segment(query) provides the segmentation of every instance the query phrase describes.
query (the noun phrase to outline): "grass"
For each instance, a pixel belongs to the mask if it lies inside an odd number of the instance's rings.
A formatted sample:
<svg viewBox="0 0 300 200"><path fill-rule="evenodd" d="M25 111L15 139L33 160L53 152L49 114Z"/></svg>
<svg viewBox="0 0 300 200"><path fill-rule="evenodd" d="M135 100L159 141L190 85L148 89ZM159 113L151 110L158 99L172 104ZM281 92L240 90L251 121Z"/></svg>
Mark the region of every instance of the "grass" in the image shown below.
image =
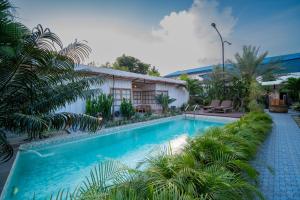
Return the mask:
<svg viewBox="0 0 300 200"><path fill-rule="evenodd" d="M211 128L202 136L198 136L189 140L187 145L181 154L173 154L171 149L164 151L158 155L150 156L136 169L131 169L115 161L110 160L101 163L93 170L80 187L73 192L59 192L58 199L99 200L127 199L134 200L146 199L165 200L188 200L196 199L200 200L219 199L225 200L256 199L264 199L263 195L259 192L255 184L259 176L258 172L248 163L255 157L259 145L264 141L272 126L272 120L267 114L260 112L251 112L239 120L229 124L222 128ZM144 166L141 170L140 166Z"/></svg>

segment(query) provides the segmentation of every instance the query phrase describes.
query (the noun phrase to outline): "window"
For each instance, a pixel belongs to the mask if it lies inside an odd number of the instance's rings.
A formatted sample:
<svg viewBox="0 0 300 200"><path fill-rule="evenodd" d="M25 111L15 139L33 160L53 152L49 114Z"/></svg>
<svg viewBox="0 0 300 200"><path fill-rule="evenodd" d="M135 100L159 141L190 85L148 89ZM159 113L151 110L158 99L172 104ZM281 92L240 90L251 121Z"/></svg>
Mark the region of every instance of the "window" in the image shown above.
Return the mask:
<svg viewBox="0 0 300 200"><path fill-rule="evenodd" d="M123 98L127 100L131 100L131 89L116 88L112 89L111 87L110 93L113 95L114 99L114 105L117 106L121 105L121 102Z"/></svg>
<svg viewBox="0 0 300 200"><path fill-rule="evenodd" d="M168 91L156 91L156 95L161 95L159 94L168 95Z"/></svg>
<svg viewBox="0 0 300 200"><path fill-rule="evenodd" d="M142 94L142 100L144 104L154 104L156 103L155 98L155 91L143 91Z"/></svg>
<svg viewBox="0 0 300 200"><path fill-rule="evenodd" d="M142 92L140 91L133 91L133 100L134 104L142 104Z"/></svg>
<svg viewBox="0 0 300 200"><path fill-rule="evenodd" d="M167 95L168 95L168 91L159 91L151 90L149 91L133 91L133 100L134 104L156 104L156 98L155 100L156 95L162 94Z"/></svg>

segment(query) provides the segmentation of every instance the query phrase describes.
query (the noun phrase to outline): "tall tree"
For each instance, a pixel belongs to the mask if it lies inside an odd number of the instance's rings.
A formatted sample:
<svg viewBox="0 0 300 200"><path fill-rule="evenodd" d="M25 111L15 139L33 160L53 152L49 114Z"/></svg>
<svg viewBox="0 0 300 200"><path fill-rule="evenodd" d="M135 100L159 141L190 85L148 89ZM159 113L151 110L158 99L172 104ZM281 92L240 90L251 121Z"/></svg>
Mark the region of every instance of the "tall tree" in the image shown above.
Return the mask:
<svg viewBox="0 0 300 200"><path fill-rule="evenodd" d="M90 89L90 84L102 84L102 77L90 76L85 72L75 70L75 66L86 58L91 51L90 47L85 43L76 41L64 47L59 37L48 29L39 25L31 31L26 27L14 19L12 12L12 5L6 0L0 0L0 91L1 95L0 102L0 161L6 161L11 158L13 152L12 147L8 144L6 136L8 132L22 134L27 134L30 139L41 137L51 130L63 130L71 128L85 130L96 130L100 124L100 120L96 118L83 114L65 113L56 113L57 109L80 98L85 98L90 97L99 92L99 89Z"/></svg>
<svg viewBox="0 0 300 200"><path fill-rule="evenodd" d="M159 77L160 75L159 70L158 72L158 68L157 70L155 66L154 66L148 71L148 75L152 76L156 76Z"/></svg>
<svg viewBox="0 0 300 200"><path fill-rule="evenodd" d="M116 69L137 73L143 74L147 74L150 68L150 64L147 64L142 62L138 59L134 57L123 54L121 57L118 57L113 65L113 68Z"/></svg>
<svg viewBox="0 0 300 200"><path fill-rule="evenodd" d="M259 53L259 48L249 45L250 46L245 46L244 45L242 54L237 53L235 56L235 62L230 61L233 66L233 67L229 69L229 72L233 75L246 80L250 82L260 76L266 76L271 74L274 70L278 69L278 64L276 60L271 61L267 64L262 63L268 54L268 52Z"/></svg>
<svg viewBox="0 0 300 200"><path fill-rule="evenodd" d="M235 56L235 62L231 62L233 67L228 70L228 73L244 85L243 90L243 97L241 101L243 106L247 109L250 99L250 87L252 83L257 81L255 80L259 77L264 78L262 77L272 76L272 74L275 70L279 69L278 66L279 62L276 60L270 60L269 64L264 63L264 60L268 54L268 52L259 53L259 48L250 45L243 47L243 53L241 54L237 53Z"/></svg>

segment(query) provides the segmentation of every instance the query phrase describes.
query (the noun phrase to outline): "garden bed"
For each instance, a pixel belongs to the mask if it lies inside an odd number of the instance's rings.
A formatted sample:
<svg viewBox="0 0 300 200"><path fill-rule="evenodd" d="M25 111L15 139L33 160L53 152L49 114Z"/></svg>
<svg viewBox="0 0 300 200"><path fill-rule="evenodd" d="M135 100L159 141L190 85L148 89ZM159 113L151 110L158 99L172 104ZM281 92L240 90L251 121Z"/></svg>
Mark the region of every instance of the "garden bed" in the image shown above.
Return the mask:
<svg viewBox="0 0 300 200"><path fill-rule="evenodd" d="M183 114L180 112L169 112L171 113L161 114L152 114L150 115L146 113L147 114L141 114L137 113L131 118L133 119L118 119L113 121L109 121L104 124L105 128L108 128L118 126L135 123L140 122L142 122L152 120L169 117Z"/></svg>

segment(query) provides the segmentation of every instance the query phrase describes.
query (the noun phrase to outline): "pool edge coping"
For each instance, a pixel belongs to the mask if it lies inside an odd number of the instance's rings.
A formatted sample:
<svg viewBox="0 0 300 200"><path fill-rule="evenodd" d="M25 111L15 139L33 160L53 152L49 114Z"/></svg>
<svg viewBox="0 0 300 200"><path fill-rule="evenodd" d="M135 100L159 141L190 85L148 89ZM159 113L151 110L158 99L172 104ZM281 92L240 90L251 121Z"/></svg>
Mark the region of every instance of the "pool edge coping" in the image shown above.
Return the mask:
<svg viewBox="0 0 300 200"><path fill-rule="evenodd" d="M19 157L20 154L18 149L16 156L16 157L11 168L7 177L1 193L0 196L0 200L3 200L5 196L3 195L7 195L8 188L9 184L8 184L11 180L11 178L13 175L12 171L14 171L16 167L17 159L18 161Z"/></svg>
<svg viewBox="0 0 300 200"><path fill-rule="evenodd" d="M189 119L200 119L204 121L223 122L232 122L237 120L237 118L224 117L214 116L205 116L201 115L185 114L187 115L181 114L183 115L179 115L167 117L145 121L128 124L113 127L105 128L99 130L94 133L90 133L78 131L78 133L61 136L50 138L40 141L34 141L29 143L23 144L22 143L19 147L18 153L20 151L27 150L33 148L38 148L43 146L44 145L54 145L62 143L69 142L76 140L91 138L99 137L115 133L121 131L149 126L154 124L161 123L169 121L173 119L179 119L187 117Z"/></svg>

